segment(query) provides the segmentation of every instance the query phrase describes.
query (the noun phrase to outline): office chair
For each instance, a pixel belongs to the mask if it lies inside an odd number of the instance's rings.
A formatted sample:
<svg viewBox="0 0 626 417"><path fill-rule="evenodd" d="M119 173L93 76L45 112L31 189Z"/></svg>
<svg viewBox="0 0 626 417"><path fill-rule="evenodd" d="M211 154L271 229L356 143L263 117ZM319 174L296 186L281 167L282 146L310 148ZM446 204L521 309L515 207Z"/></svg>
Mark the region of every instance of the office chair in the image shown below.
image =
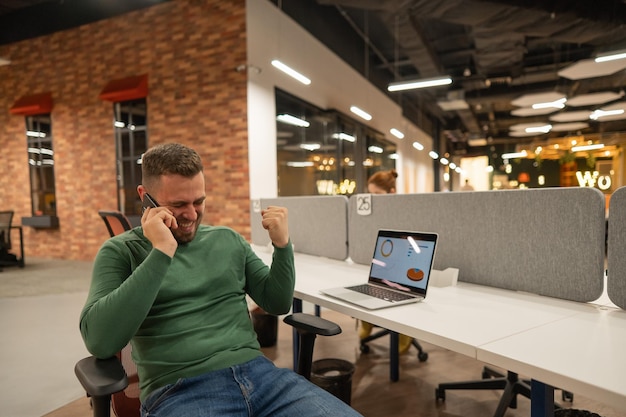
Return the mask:
<svg viewBox="0 0 626 417"><path fill-rule="evenodd" d="M137 370L130 357L130 344L115 357L104 359L98 359L92 356L80 360L75 366L75 374L91 400L93 413L93 417L109 417L111 408L117 417L138 417L140 413L140 408ZM310 380L314 343L317 335L330 336L341 333L341 328L336 324L320 317L304 313L294 313L284 318L284 322L294 327L297 331L299 344L299 348L296 372Z"/></svg>
<svg viewBox="0 0 626 417"><path fill-rule="evenodd" d="M132 229L132 226L128 218L122 213L118 211L98 211L98 213L103 220L111 237Z"/></svg>
<svg viewBox="0 0 626 417"><path fill-rule="evenodd" d="M22 226L12 226L12 220L15 212L11 210L9 211L0 211L0 272L3 266L18 266L22 269L24 266L24 256L23 235ZM15 254L9 252L12 248L11 233L12 229L19 229L20 249L20 255L19 259Z"/></svg>
<svg viewBox="0 0 626 417"><path fill-rule="evenodd" d="M439 384L435 390L436 400L445 401L445 391L454 389L473 390L492 390L501 389L504 391L501 397L493 417L503 417L508 407L517 409L517 395L520 394L530 399L531 393L530 381L520 379L517 373L509 371L505 375L489 367L485 366L482 372L482 379L478 380L444 383ZM562 399L569 402L573 402L573 393L566 391L562 391ZM554 408L561 408L556 403Z"/></svg>
<svg viewBox="0 0 626 417"><path fill-rule="evenodd" d="M391 336L392 332L387 329L382 329L375 333L360 340L360 351L365 354L369 353L370 349L369 345L367 343L390 334ZM414 337L411 341L411 345L415 347L418 351L417 356L420 362L425 362L428 358L428 353L424 351L422 347Z"/></svg>

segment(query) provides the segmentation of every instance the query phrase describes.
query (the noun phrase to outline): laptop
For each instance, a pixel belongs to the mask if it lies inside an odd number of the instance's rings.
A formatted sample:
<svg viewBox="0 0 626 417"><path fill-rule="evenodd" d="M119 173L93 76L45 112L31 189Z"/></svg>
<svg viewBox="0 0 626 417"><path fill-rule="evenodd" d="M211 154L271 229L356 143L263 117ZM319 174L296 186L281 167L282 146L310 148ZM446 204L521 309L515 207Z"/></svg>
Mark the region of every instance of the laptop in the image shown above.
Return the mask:
<svg viewBox="0 0 626 417"><path fill-rule="evenodd" d="M434 233L406 231L379 230L367 282L362 284L321 290L323 294L372 310L422 301L426 296L428 285L431 275L438 235Z"/></svg>

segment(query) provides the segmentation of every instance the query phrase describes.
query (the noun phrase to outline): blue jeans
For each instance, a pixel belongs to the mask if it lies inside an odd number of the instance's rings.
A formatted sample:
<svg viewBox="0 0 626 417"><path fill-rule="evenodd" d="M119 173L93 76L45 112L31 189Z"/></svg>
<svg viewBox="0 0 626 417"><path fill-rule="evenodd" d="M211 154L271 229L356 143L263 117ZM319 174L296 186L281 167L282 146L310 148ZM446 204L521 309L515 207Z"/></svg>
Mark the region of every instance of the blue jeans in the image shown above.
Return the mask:
<svg viewBox="0 0 626 417"><path fill-rule="evenodd" d="M246 363L191 378L183 378L174 383L151 392L141 407L141 417L212 417L217 416L240 417L339 417L362 416L339 399L308 381L293 371L277 367L265 357L261 356Z"/></svg>

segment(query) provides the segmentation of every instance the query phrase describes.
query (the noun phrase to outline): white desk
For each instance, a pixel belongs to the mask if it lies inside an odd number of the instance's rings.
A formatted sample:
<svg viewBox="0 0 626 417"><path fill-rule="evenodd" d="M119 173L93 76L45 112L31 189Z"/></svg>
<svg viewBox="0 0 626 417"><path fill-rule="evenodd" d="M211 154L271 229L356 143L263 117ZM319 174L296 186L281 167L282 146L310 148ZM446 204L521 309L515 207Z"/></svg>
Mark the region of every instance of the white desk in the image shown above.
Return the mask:
<svg viewBox="0 0 626 417"><path fill-rule="evenodd" d="M427 297L423 302L374 311L366 310L321 294L320 289L364 282L369 267L296 253L296 276L295 297L436 345L535 379L539 381L595 398L613 407L626 410L626 381L620 381L618 377L626 375L626 355L622 352L626 342L626 312L615 308L562 300L554 298L464 283L449 287L429 287ZM272 256L263 248L254 248L260 257L269 263ZM533 417L545 415L533 412Z"/></svg>
<svg viewBox="0 0 626 417"><path fill-rule="evenodd" d="M533 378L546 384L582 394L617 409L626 410L626 355L623 350L626 345L626 311L612 307L589 305L587 310L579 314L537 327L479 346L477 350L477 359Z"/></svg>

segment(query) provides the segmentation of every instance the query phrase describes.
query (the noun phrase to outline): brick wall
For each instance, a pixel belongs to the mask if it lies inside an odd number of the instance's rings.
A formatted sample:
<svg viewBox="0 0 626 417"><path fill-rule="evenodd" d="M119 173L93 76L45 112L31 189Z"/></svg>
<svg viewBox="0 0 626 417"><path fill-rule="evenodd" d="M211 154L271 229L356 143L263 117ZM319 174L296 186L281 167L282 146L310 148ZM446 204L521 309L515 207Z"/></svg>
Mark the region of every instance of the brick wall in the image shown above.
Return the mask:
<svg viewBox="0 0 626 417"><path fill-rule="evenodd" d="M117 205L112 103L99 100L98 95L109 80L148 73L148 125L149 145L178 141L196 149L203 158L207 185L206 223L228 225L250 238L246 87L246 72L236 72L235 68L246 61L245 0L175 0L145 9L47 36L0 47L0 56L11 58L12 65L0 67L0 203L0 210L11 209L16 210L16 224L24 216L31 216L24 116L9 115L10 106L21 96L50 91L53 97L52 127L55 162L57 210L61 228L54 230L24 228L26 262L29 256L90 260L108 237L104 224L97 214L98 209L115 209Z"/></svg>

